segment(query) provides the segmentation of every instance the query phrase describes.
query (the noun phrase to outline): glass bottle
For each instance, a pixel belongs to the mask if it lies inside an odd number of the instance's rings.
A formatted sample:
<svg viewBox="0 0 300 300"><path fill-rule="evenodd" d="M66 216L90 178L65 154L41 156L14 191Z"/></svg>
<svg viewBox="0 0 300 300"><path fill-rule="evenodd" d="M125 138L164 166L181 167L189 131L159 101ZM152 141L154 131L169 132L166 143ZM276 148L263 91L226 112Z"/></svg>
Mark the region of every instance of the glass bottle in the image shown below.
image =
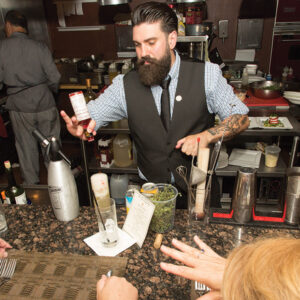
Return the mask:
<svg viewBox="0 0 300 300"><path fill-rule="evenodd" d="M113 78L117 76L118 74L117 67L115 62L114 62L110 64L109 67L109 72L108 70L109 76L109 81L111 85Z"/></svg>
<svg viewBox="0 0 300 300"><path fill-rule="evenodd" d="M22 187L16 184L16 182L11 166L10 161L5 161L4 164L7 178L8 182L8 187L5 189L6 203L13 204L26 204L27 202L25 191Z"/></svg>
<svg viewBox="0 0 300 300"><path fill-rule="evenodd" d="M4 210L2 206L2 204L0 201L0 234L1 234L7 231L8 227L7 226L6 217L5 219L5 214Z"/></svg>
<svg viewBox="0 0 300 300"><path fill-rule="evenodd" d="M113 141L113 148L114 164L119 167L127 167L131 165L132 163L132 146L130 138L128 134L124 134L120 133L122 134L117 134Z"/></svg>
<svg viewBox="0 0 300 300"><path fill-rule="evenodd" d="M245 87L248 85L248 73L246 68L244 68L242 76L242 86Z"/></svg>
<svg viewBox="0 0 300 300"><path fill-rule="evenodd" d="M89 142L94 140L94 137L92 133L88 133L87 130L86 130L91 119L90 115L88 111L85 98L82 91L77 91L79 92L70 93L69 96L74 112L79 124L83 127L85 136Z"/></svg>
<svg viewBox="0 0 300 300"><path fill-rule="evenodd" d="M91 80L92 79L88 78L86 80L86 93L85 91L84 95L86 102L87 103L92 100L96 99L97 97L96 92L95 94L93 90L92 89L91 84Z"/></svg>

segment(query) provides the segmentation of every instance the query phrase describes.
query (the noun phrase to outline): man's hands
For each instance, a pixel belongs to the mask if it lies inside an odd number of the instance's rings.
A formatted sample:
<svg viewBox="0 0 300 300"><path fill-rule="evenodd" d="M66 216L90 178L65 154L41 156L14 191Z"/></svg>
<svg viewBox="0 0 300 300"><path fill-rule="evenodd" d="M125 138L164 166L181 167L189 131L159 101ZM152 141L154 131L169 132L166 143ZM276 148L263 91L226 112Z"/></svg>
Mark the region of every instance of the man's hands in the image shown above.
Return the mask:
<svg viewBox="0 0 300 300"><path fill-rule="evenodd" d="M196 156L197 154L198 145L197 141L200 137L199 148L207 148L210 142L209 135L207 131L205 131L198 134L192 135L190 135L177 141L177 143L175 147L177 149L181 148L181 151L187 155L191 155Z"/></svg>
<svg viewBox="0 0 300 300"><path fill-rule="evenodd" d="M177 149L181 149L181 151L187 155L191 155L196 156L197 154L197 139L200 138L199 148L206 148L210 143L214 143L218 141L224 134L224 139L228 140L232 138L249 127L249 119L247 115L234 114L230 116L224 120L218 125L208 129L200 133L188 136L181 139L177 141L175 148Z"/></svg>
<svg viewBox="0 0 300 300"><path fill-rule="evenodd" d="M0 258L5 258L9 255L8 254L6 251L6 249L11 249L12 247L11 245L4 240L0 238Z"/></svg>
<svg viewBox="0 0 300 300"><path fill-rule="evenodd" d="M136 288L123 277L124 278L114 276L110 277L109 278L104 275L103 274L101 278L97 283L97 300L137 300L138 298L138 292Z"/></svg>
<svg viewBox="0 0 300 300"><path fill-rule="evenodd" d="M213 290L200 299L220 299L220 293L226 262L226 260L217 254L208 246L195 235L194 240L200 249L193 248L175 239L172 240L172 245L181 251L162 245L160 249L163 253L184 264L184 266L161 262L160 267L167 272L192 280L198 281L206 285Z"/></svg>
<svg viewBox="0 0 300 300"><path fill-rule="evenodd" d="M78 137L84 140L87 140L86 136L85 136L83 127L80 125L79 124L75 116L74 115L71 119L65 112L66 111L61 111L60 114L61 116L64 120L66 124L66 126L68 130L73 136ZM96 131L94 129L96 125L96 122L93 120L91 120L86 130L94 135L96 135Z"/></svg>

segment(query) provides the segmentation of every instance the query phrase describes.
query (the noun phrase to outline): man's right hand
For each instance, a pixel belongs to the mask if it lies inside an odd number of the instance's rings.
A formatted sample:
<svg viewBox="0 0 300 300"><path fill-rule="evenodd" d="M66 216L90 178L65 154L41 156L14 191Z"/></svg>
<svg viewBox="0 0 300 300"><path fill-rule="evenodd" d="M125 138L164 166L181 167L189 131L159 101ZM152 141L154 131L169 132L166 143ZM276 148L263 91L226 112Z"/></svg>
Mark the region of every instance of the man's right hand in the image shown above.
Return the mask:
<svg viewBox="0 0 300 300"><path fill-rule="evenodd" d="M66 124L66 126L68 130L72 135L80 138L84 140L87 140L86 136L85 136L83 127L80 125L79 124L75 116L74 116L71 118L67 115L65 111L62 110L60 113L61 116L64 120ZM94 129L96 125L96 124L95 120L91 120L87 128L87 132L91 133L95 136L96 135L96 131Z"/></svg>

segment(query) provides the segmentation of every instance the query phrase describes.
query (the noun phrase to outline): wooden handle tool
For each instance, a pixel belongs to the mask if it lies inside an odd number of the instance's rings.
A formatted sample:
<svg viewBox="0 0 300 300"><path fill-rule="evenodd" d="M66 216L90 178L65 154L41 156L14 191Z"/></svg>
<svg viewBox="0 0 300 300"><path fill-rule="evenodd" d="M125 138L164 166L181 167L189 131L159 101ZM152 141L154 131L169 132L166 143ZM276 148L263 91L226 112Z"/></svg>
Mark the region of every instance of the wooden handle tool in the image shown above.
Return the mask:
<svg viewBox="0 0 300 300"><path fill-rule="evenodd" d="M200 214L204 213L205 192L206 183L206 179L197 185L195 211L196 214ZM197 160L197 164L198 168L207 173L209 160L210 149L208 148L199 148L198 151Z"/></svg>

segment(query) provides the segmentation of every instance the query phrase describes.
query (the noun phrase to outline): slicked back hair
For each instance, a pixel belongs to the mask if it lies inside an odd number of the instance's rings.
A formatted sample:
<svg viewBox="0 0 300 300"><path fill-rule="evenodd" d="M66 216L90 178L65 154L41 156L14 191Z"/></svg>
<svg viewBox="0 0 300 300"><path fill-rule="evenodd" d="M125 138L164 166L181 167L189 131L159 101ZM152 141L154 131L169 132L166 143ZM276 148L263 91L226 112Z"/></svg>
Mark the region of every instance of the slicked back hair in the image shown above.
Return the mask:
<svg viewBox="0 0 300 300"><path fill-rule="evenodd" d="M162 31L168 34L174 31L178 32L177 31L178 25L178 21L177 17L175 13L166 3L156 2L150 1L152 2L147 2L139 5L133 10L132 15L132 22L133 26L142 24L143 23L153 23L160 22Z"/></svg>

